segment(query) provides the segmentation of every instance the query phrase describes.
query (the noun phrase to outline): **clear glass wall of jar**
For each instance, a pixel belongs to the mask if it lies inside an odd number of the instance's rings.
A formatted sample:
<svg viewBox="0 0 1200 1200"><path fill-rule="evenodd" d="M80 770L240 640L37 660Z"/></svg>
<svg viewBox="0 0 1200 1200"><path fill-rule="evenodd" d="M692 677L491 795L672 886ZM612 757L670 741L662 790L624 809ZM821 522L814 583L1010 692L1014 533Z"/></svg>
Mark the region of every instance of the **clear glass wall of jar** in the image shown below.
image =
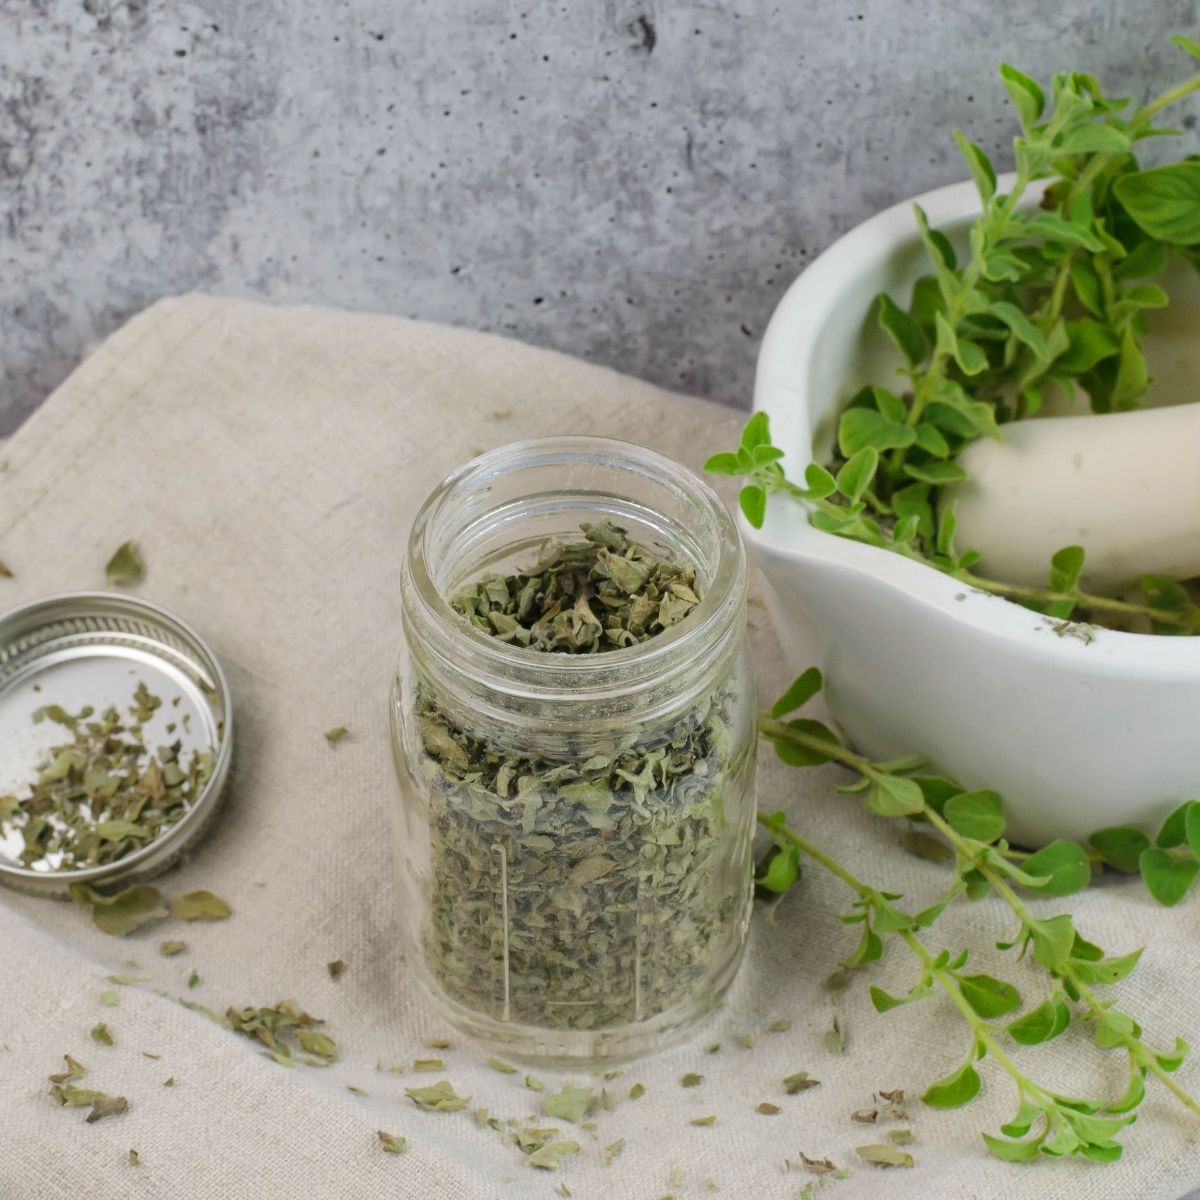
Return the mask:
<svg viewBox="0 0 1200 1200"><path fill-rule="evenodd" d="M449 1020L515 1055L561 1062L618 1060L656 1049L709 1013L729 986L742 957L752 898L756 695L746 638L747 555L726 507L704 482L672 460L633 445L597 438L556 438L519 443L490 452L461 468L434 491L414 521L401 584L405 640L391 698L393 741L401 790L395 826L409 964ZM607 520L659 557L694 567L701 601L685 618L640 644L587 655L547 653L502 642L473 626L446 600L482 576L527 567L547 544L580 538L579 526Z"/></svg>

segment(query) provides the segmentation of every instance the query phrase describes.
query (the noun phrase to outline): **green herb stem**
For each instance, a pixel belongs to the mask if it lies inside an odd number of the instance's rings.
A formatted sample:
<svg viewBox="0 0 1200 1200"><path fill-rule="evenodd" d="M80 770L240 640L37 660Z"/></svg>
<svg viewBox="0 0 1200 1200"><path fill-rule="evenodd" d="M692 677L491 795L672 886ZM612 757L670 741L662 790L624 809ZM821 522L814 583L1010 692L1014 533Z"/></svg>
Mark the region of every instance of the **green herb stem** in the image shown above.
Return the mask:
<svg viewBox="0 0 1200 1200"><path fill-rule="evenodd" d="M1135 602L1100 596L1080 591L1062 592L1049 589L1007 583L979 576L968 570L959 569L947 572L963 583L978 590L1015 599L1025 599L1045 603L1066 601L1087 608L1125 616L1146 618L1159 623L1173 625L1190 634L1200 633L1200 612L1174 612Z"/></svg>

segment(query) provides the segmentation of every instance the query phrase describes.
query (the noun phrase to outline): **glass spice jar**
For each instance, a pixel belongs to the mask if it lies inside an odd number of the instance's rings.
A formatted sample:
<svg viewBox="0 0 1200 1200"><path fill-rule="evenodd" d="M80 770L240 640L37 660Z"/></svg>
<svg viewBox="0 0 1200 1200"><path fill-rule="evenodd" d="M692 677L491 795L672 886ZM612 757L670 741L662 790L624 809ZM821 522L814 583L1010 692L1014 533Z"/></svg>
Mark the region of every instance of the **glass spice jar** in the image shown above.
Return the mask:
<svg viewBox="0 0 1200 1200"><path fill-rule="evenodd" d="M752 899L752 843L755 815L755 685L746 637L747 556L734 522L712 489L682 466L649 450L608 439L577 437L527 441L491 451L461 468L435 490L414 520L402 577L404 642L390 704L401 799L395 824L410 966L452 1023L516 1055L565 1063L622 1059L658 1048L710 1011L731 983L743 953Z"/></svg>

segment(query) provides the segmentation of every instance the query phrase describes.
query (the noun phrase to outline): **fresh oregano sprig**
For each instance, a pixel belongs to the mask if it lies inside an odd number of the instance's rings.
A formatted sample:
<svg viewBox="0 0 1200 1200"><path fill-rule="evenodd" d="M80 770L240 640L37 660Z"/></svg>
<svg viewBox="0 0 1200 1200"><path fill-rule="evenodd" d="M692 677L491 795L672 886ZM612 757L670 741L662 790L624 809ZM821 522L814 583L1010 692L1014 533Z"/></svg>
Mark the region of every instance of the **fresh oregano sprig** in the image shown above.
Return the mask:
<svg viewBox="0 0 1200 1200"><path fill-rule="evenodd" d="M782 760L797 767L836 762L858 773L859 781L839 791L861 793L873 813L927 823L944 838L955 859L952 879L941 898L914 914L897 907L898 895L873 888L786 825L783 813L759 818L773 833L778 850L758 879L759 886L780 893L795 883L802 853L840 878L857 896L847 922L862 925L858 946L845 963L860 967L881 957L884 937L893 936L919 959L920 978L903 998L873 987L870 995L879 1012L921 999L938 989L948 995L969 1026L969 1050L961 1067L927 1089L924 1099L934 1107L953 1107L971 1100L982 1085L974 1063L988 1053L1012 1079L1020 1096L1017 1116L1000 1130L1006 1137L984 1136L993 1155L1013 1160L1078 1153L1100 1162L1120 1157L1119 1130L1133 1121L1147 1074L1156 1077L1189 1109L1200 1116L1200 1104L1172 1078L1189 1049L1181 1038L1166 1052L1144 1042L1139 1023L1096 990L1121 981L1136 965L1142 951L1112 956L1079 934L1069 913L1042 918L1032 913L1016 890L1063 897L1088 885L1092 859L1080 845L1061 839L1028 856L1013 851L1006 842L1002 799L992 791L966 791L945 778L919 775L919 759L874 762L854 752L824 723L792 715L822 688L821 672L810 667L760 719L760 735L772 743ZM1022 1004L1015 986L987 974L964 974L967 952L931 951L920 937L961 894L976 900L991 892L1007 903L1018 923L1014 937L997 948L1027 953L1048 975L1049 991L1036 1006L1004 1023ZM1096 1044L1126 1053L1129 1083L1120 1098L1081 1098L1061 1094L1024 1074L1006 1047L1006 1039L1021 1045L1037 1044L1061 1035L1075 1018L1091 1023ZM1200 828L1200 804L1179 820Z"/></svg>
<svg viewBox="0 0 1200 1200"><path fill-rule="evenodd" d="M1141 347L1147 310L1164 307L1169 298L1152 280L1174 252L1200 264L1200 164L1190 160L1142 171L1133 153L1136 142L1173 131L1155 127L1156 114L1200 87L1198 75L1127 116L1128 100L1107 97L1094 77L1081 71L1056 74L1048 97L1033 79L1005 64L1000 77L1017 111L1021 130L1013 144L1015 175L1008 192L999 191L995 169L983 151L960 132L954 134L980 195L981 213L969 231L969 253L961 265L951 241L916 208L917 223L933 272L917 281L906 309L885 293L877 297L876 318L899 352L904 390L872 385L858 391L839 418L836 458L829 469L810 463L802 486L788 479L781 465L784 451L772 445L764 413L750 419L737 450L712 456L708 471L745 478L739 501L749 522L761 527L770 495L779 491L809 504L812 525L824 531L916 557L980 590L1001 594L1053 616L1148 620L1156 633L1200 633L1200 609L1177 582L1149 576L1142 583L1144 603L1089 595L1077 587L1084 551L1070 546L1054 557L1047 588L1019 587L973 574L979 553L956 551L954 505L941 500L941 489L967 479L957 455L979 437L1000 438L1002 424L1038 413L1051 393L1085 391L1095 412L1136 408L1150 381ZM1025 204L1033 184L1047 180L1040 209ZM1178 37L1174 44L1199 57L1200 44Z"/></svg>

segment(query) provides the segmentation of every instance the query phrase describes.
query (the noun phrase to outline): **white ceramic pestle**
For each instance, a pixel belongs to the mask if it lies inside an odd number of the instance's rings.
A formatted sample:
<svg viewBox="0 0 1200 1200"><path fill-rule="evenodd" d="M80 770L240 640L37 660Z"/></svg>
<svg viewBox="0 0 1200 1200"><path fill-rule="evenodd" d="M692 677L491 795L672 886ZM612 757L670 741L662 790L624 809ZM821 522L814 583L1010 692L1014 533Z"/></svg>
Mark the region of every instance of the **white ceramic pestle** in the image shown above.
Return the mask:
<svg viewBox="0 0 1200 1200"><path fill-rule="evenodd" d="M1200 402L1121 413L1042 418L1003 425L1003 443L988 439L970 444L958 458L970 480L946 489L945 500L957 500L957 547L978 549L984 556L979 572L1010 583L1046 586L1052 553L1068 545L1080 545L1086 550L1083 584L1107 593L1123 589L1145 574L1161 574L1178 580L1200 576Z"/></svg>

